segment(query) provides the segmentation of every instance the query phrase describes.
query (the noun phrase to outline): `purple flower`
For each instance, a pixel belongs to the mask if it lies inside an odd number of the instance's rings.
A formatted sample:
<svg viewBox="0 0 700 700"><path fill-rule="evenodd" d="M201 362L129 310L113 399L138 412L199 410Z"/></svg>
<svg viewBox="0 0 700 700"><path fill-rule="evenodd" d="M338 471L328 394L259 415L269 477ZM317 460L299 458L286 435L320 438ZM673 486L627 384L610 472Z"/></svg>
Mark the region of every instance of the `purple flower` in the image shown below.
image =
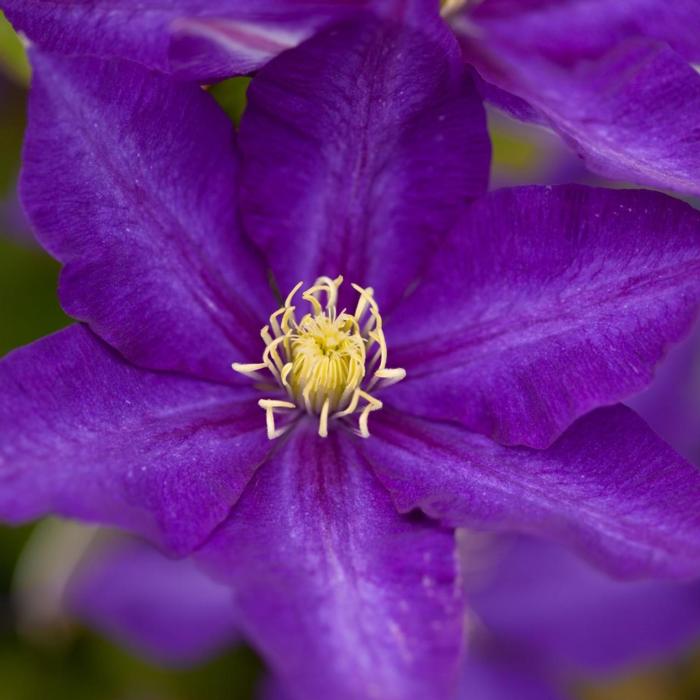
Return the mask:
<svg viewBox="0 0 700 700"><path fill-rule="evenodd" d="M608 0L484 0L476 3L469 0L288 0L181 0L167 4L122 0L117 7L104 1L70 0L62 2L3 0L0 4L16 27L43 48L62 53L126 58L179 77L206 82L254 71L279 53L333 23L371 11L403 22L444 40L446 28L439 11L459 38L465 60L477 69L485 96L520 118L550 126L579 153L591 170L606 177L700 195L700 145L696 125L700 102L700 76L692 66L700 61L700 44L697 40L700 12L696 0L618 0L612 9Z"/></svg>
<svg viewBox="0 0 700 700"><path fill-rule="evenodd" d="M64 266L59 293L66 311L84 322L9 355L0 366L0 515L14 523L50 513L116 525L146 536L173 554L194 556L214 577L232 587L239 628L298 697L399 700L448 697L460 665L464 615L452 529L457 526L526 531L564 542L619 576L689 576L700 571L700 475L618 401L645 386L669 345L687 333L700 299L700 216L685 204L656 193L564 187L503 190L471 202L487 188L488 143L481 103L455 52L406 27L367 20L330 28L268 64L253 81L239 135L205 92L129 63L35 53L22 194L40 241ZM288 297L302 279L308 294Z"/></svg>

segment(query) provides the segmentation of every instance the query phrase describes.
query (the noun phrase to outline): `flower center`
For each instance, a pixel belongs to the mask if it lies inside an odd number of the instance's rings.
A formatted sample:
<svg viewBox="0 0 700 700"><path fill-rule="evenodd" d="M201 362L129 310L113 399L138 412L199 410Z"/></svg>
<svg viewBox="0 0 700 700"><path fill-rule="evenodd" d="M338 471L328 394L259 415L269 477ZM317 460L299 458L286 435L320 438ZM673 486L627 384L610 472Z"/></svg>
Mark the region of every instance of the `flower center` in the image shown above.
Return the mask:
<svg viewBox="0 0 700 700"><path fill-rule="evenodd" d="M291 368L288 379L291 391L296 397L301 397L310 410L320 414L325 402L329 401L329 410L333 411L342 403L345 395L353 392L360 384L365 374L365 344L354 317L342 312L337 318L323 314L315 315L307 314L299 323L295 334L291 335Z"/></svg>
<svg viewBox="0 0 700 700"><path fill-rule="evenodd" d="M319 423L318 434L326 438L330 421L357 418L357 433L363 437L369 437L368 422L369 413L382 407L382 402L371 393L405 378L405 370L386 368L387 349L382 327L382 320L372 289L351 285L359 295L354 313L337 310L338 290L343 280L321 277L300 296L307 307L306 312L297 322L297 308L292 302L304 283L299 283L289 294L282 307L270 315L269 324L262 328L261 335L266 346L260 363L245 364L233 363L233 369L260 382L262 388L284 392L284 398L263 398L258 403L266 412L268 438L273 439L286 432L299 412L317 415ZM267 371L275 381L271 384L261 372Z"/></svg>

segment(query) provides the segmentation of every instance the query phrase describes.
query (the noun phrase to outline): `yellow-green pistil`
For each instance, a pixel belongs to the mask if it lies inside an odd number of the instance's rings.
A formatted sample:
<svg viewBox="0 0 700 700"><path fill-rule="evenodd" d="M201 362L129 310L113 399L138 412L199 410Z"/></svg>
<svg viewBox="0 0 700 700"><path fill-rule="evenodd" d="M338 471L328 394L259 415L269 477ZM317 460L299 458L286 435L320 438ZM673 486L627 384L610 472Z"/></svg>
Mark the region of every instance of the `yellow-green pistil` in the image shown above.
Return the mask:
<svg viewBox="0 0 700 700"><path fill-rule="evenodd" d="M343 278L320 277L313 286L302 293L302 300L308 303L310 310L297 321L293 301L303 284L297 284L287 297L283 306L271 315L268 324L262 328L261 335L266 346L260 363L231 365L234 370L260 381L266 381L260 372L266 370L273 376L278 387L286 393L286 399L272 398L260 399L259 404L266 412L268 438L273 439L283 434L289 426L277 427L275 415L292 411L301 411L318 416L318 434L327 437L330 421L357 416L357 433L363 437L369 437L368 414L382 407L382 402L370 393L405 378L405 370L386 368L387 349L382 327L382 320L372 289L351 285L359 295L354 314L337 310L338 291ZM325 304L320 303L325 295Z"/></svg>

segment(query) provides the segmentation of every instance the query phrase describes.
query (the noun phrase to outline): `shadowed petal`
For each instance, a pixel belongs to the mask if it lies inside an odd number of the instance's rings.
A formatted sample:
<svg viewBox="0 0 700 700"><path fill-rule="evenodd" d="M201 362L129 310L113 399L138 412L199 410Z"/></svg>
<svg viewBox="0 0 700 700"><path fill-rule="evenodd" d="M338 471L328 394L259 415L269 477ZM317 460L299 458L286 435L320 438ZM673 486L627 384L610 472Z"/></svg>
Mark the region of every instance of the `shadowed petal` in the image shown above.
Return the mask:
<svg viewBox="0 0 700 700"><path fill-rule="evenodd" d="M620 673L633 667L669 660L700 638L700 584L679 585L666 582L619 582L601 574L559 546L525 537L505 541L502 557L489 576L478 582L467 577L467 590L471 608L496 642L529 657L534 657L558 673L601 674Z"/></svg>
<svg viewBox="0 0 700 700"><path fill-rule="evenodd" d="M564 2L503 2L499 0L465 11L452 20L463 47L466 61L474 65L485 80L531 105L537 120L549 124L577 151L591 170L604 176L696 194L700 194L700 138L697 127L697 114L700 107L700 77L687 61L700 61L700 44L697 40L700 8L694 1L669 2L646 0L612 3L601 0L568 0ZM488 88L486 94L507 110L513 103ZM520 106L514 112L516 116L528 118Z"/></svg>
<svg viewBox="0 0 700 700"><path fill-rule="evenodd" d="M575 186L517 188L497 191L470 206L435 258L424 282L385 325L393 364L407 369L407 378L385 395L386 401L411 413L458 421L503 443L546 447L575 419L597 406L614 403L646 387L670 343L680 340L689 330L700 300L700 214L681 202L652 192L608 190Z"/></svg>
<svg viewBox="0 0 700 700"><path fill-rule="evenodd" d="M153 537L179 554L195 547L225 517L269 447L255 392L143 371L126 363L84 327L74 326L8 355L0 366L0 517L15 524L50 513L118 526Z"/></svg>
<svg viewBox="0 0 700 700"><path fill-rule="evenodd" d="M327 698L342 700L444 700L457 674L462 636L462 608L455 573L455 547L453 533L430 523L421 516L400 516L358 452L358 437L337 430L320 440L311 422L300 424L268 464L262 467L219 532L198 555L235 593L241 629L298 699Z"/></svg>
<svg viewBox="0 0 700 700"><path fill-rule="evenodd" d="M91 548L70 580L66 593L65 602L70 612L84 622L117 642L159 663L177 666L194 664L205 660L236 642L238 638L230 588L214 581L197 567L192 559L171 560L145 542L130 538L112 537L101 541Z"/></svg>
<svg viewBox="0 0 700 700"><path fill-rule="evenodd" d="M173 370L213 379L232 380L231 362L258 354L260 321L275 305L264 278L263 267L237 232L235 190L237 173L233 127L212 99L195 86L178 85L134 65L33 54L35 73L30 106L30 121L26 140L22 195L40 242L65 265L61 281L61 299L68 313L89 323L92 330L134 362L147 368Z"/></svg>
<svg viewBox="0 0 700 700"><path fill-rule="evenodd" d="M460 61L445 46L408 27L368 20L333 28L277 58L262 70L249 89L249 104L241 126L240 143L243 159L241 205L247 232L266 252L281 291L286 292L300 280L311 282L318 276L344 274L349 282L372 286L383 309L394 304L414 279L436 243L457 216L459 204L485 190L488 175L489 149L483 110L473 85L464 75Z"/></svg>
<svg viewBox="0 0 700 700"><path fill-rule="evenodd" d="M548 450L503 447L461 427L414 418L384 410L373 416L372 435L363 448L383 484L388 488L402 513L417 508L449 525L493 530L530 532L568 544L602 567L621 577L687 577L700 573L700 472L665 445L629 408L619 406L599 409L579 420Z"/></svg>

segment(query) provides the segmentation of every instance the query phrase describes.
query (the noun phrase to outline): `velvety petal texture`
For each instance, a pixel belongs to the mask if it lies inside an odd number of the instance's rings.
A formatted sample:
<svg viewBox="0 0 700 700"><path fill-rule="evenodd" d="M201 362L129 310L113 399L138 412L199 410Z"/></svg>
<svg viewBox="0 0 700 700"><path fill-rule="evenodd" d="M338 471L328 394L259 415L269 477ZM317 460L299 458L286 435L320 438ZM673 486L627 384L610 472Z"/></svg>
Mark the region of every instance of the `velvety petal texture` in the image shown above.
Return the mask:
<svg viewBox="0 0 700 700"><path fill-rule="evenodd" d="M22 178L22 196L40 242L64 264L60 294L66 312L89 323L92 330L134 362L147 368L173 370L213 379L234 380L231 364L258 353L260 321L275 307L260 262L238 232L235 183L237 172L233 127L211 97L195 85L180 85L132 64L50 56L32 52L34 74Z"/></svg>
<svg viewBox="0 0 700 700"><path fill-rule="evenodd" d="M697 28L700 24L700 8L693 0L666 2L659 0L635 0L611 3L604 0L580 0L519 2L488 0L474 8L470 6L451 20L463 46L465 57L489 83L530 105L536 119L552 126L575 148L592 170L607 177L667 188L696 194L700 193L700 144L696 116L700 107L700 76L687 61L698 61L700 56ZM514 112L523 118L525 112L519 108ZM508 109L508 101L496 100Z"/></svg>
<svg viewBox="0 0 700 700"><path fill-rule="evenodd" d="M534 658L551 673L586 676L611 674L671 659L700 639L700 586L696 583L683 585L653 581L623 583L602 575L563 548L540 540L517 538L500 543L500 556L488 575L466 576L466 587L471 609L494 643L503 649L518 650L522 657Z"/></svg>
<svg viewBox="0 0 700 700"><path fill-rule="evenodd" d="M317 276L343 274L349 282L372 286L383 309L395 304L420 271L429 253L457 216L460 203L485 191L488 176L489 146L483 109L472 82L466 77L460 60L443 44L408 26L370 20L333 27L273 61L258 74L249 91L249 103L241 125L240 146L243 156L241 206L247 232L267 254L283 295L300 280L312 283Z"/></svg>
<svg viewBox="0 0 700 700"><path fill-rule="evenodd" d="M235 643L238 639L230 588L214 581L197 567L192 559L171 560L151 546L139 540L115 536L102 541L88 552L69 581L65 596L65 605L71 614L116 642L160 664L185 666L201 662Z"/></svg>
<svg viewBox="0 0 700 700"><path fill-rule="evenodd" d="M614 403L646 387L669 345L688 333L700 302L700 214L683 202L648 191L621 191L575 186L513 188L492 193L469 206L434 258L422 284L385 324L393 364L407 369L407 378L386 393L386 402L409 412L442 419L456 420L503 443L546 447L574 420L597 406Z"/></svg>
<svg viewBox="0 0 700 700"><path fill-rule="evenodd" d="M700 472L669 448L628 408L620 406L596 410L578 421L548 450L505 447L455 425L427 421L384 410L373 416L373 435L363 448L382 483L388 488L401 513L417 508L448 525L532 533L563 542L615 575L628 578L645 576L686 577L700 574L700 514L697 505L700 494Z"/></svg>
<svg viewBox="0 0 700 700"><path fill-rule="evenodd" d="M226 523L199 554L212 572L233 588L242 631L260 652L296 699L331 698L342 700L441 700L448 697L457 673L461 650L463 613L455 565L455 545L452 532L429 522L420 515L398 515L387 493L368 468L358 448L363 440L341 430L333 431L326 440L319 440L314 422L301 423L264 467L260 469Z"/></svg>
<svg viewBox="0 0 700 700"><path fill-rule="evenodd" d="M225 517L269 447L255 392L140 370L127 363L82 326L74 326L10 354L0 365L0 519L16 523L51 513L118 526L150 536L179 554L196 547Z"/></svg>

